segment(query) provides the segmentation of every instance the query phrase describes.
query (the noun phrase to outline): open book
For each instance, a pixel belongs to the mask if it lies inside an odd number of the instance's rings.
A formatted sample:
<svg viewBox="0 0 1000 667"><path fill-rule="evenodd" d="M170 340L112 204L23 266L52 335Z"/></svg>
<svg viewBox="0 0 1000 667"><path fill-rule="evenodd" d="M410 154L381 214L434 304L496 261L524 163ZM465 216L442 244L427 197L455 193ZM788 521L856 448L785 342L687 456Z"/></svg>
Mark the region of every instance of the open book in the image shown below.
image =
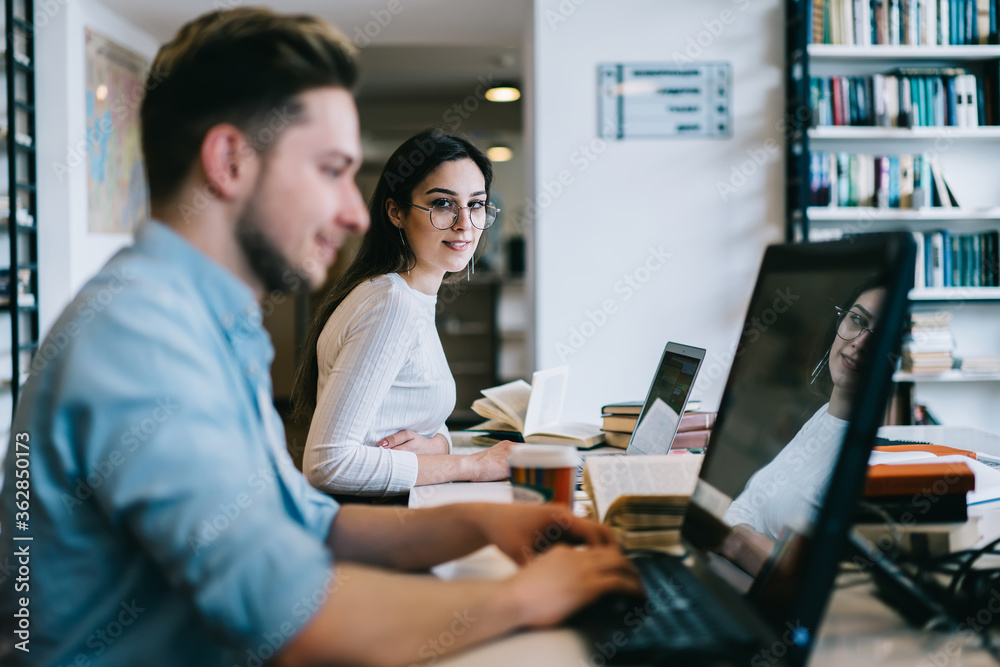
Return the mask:
<svg viewBox="0 0 1000 667"><path fill-rule="evenodd" d="M670 454L634 456L623 455L591 456L586 458L583 482L584 488L593 502L595 517L613 528L621 545L628 549L675 545L679 543L680 529L685 511L695 487L704 456L692 454Z"/></svg>
<svg viewBox="0 0 1000 667"><path fill-rule="evenodd" d="M604 435L597 425L562 422L562 416L568 377L568 366L533 373L531 385L521 379L493 388L482 390L483 397L472 404L472 410L489 421L469 429L475 431L490 431L494 433L509 433L508 438L546 444L563 444L584 448L596 446L604 441Z"/></svg>

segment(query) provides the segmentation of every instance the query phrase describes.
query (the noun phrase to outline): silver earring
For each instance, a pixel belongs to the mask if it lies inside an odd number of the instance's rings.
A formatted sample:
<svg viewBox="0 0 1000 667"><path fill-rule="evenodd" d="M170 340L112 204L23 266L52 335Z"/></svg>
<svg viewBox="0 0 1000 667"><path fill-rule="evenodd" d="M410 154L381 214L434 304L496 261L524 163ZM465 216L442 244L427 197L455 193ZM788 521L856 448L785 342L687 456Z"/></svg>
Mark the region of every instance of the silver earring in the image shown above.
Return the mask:
<svg viewBox="0 0 1000 667"><path fill-rule="evenodd" d="M470 262L467 266L467 281L471 281L471 274L474 274L475 270L474 265L475 259L474 255Z"/></svg>
<svg viewBox="0 0 1000 667"><path fill-rule="evenodd" d="M407 245L403 233L401 226L396 229L398 229L401 239L402 244L405 250L407 249ZM409 276L409 254L407 250L407 267L406 272Z"/></svg>
<svg viewBox="0 0 1000 667"><path fill-rule="evenodd" d="M824 369L831 351L832 351L832 344L831 347L817 364L814 368L811 374L811 379L810 384L814 384Z"/></svg>

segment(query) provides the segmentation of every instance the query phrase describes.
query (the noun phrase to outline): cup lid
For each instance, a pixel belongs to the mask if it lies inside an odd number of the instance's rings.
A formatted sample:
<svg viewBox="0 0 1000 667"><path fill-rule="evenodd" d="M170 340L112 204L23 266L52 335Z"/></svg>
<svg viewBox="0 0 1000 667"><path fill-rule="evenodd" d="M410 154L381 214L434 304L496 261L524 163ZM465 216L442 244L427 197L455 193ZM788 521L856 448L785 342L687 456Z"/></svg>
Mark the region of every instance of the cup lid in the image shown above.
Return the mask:
<svg viewBox="0 0 1000 667"><path fill-rule="evenodd" d="M529 468L534 467L551 468L572 467L579 466L581 460L576 448L572 446L536 444L518 444L511 446L508 458L508 464L513 467Z"/></svg>

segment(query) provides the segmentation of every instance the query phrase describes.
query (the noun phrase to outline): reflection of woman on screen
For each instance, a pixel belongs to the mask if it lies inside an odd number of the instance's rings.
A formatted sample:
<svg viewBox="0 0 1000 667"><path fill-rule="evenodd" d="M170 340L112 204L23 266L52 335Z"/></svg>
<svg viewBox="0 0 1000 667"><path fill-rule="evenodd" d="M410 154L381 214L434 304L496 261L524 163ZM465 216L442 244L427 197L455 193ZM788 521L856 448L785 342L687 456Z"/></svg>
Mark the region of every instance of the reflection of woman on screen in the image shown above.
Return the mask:
<svg viewBox="0 0 1000 667"><path fill-rule="evenodd" d="M734 528L732 537L723 548L724 555L738 556L748 566L747 555L766 558L785 526L800 530L810 522L825 490L840 450L861 365L865 360L870 340L877 330L877 317L886 291L877 280L872 279L859 286L842 306L836 307L830 335L831 346L813 370L811 384L829 398L770 463L752 476L743 491L731 504L724 517L725 522Z"/></svg>

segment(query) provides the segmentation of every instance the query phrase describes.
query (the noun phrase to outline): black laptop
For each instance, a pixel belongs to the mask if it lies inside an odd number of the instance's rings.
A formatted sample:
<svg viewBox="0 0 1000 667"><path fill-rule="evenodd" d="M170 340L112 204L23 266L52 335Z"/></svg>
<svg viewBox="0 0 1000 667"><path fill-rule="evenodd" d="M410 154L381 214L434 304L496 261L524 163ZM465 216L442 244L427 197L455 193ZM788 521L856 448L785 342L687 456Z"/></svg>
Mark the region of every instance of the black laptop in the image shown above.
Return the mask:
<svg viewBox="0 0 1000 667"><path fill-rule="evenodd" d="M907 309L907 295L913 284L915 247L909 234L875 234L837 242L770 246L765 252L692 501L686 511L682 531L683 557L645 551L628 554L642 575L648 598L605 597L569 621L586 635L590 664L804 664L812 648L833 585L842 548L865 477L868 456L883 415Z"/></svg>

